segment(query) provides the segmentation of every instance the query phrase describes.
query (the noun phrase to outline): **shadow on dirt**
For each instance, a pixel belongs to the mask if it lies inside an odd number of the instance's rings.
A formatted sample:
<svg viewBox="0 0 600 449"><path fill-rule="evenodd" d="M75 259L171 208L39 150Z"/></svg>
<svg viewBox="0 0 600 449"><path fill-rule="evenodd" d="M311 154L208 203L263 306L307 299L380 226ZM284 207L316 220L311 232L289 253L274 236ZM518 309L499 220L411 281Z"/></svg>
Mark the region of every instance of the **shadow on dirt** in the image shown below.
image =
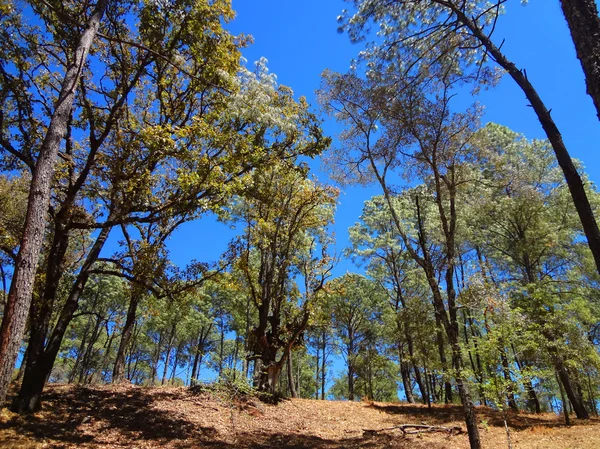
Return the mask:
<svg viewBox="0 0 600 449"><path fill-rule="evenodd" d="M0 446L13 442L12 447L28 447L3 431L11 429L24 441L34 443L29 447L77 447L81 446L102 447L108 445L131 447L139 445L144 447L199 448L212 448L221 449L244 448L254 449L269 448L299 449L304 448L336 449L349 448L440 448L444 446L430 443L426 447L424 442L411 438L405 438L400 435L381 434L333 440L322 439L316 436L291 433L278 433L271 431L242 432L226 435L219 434L213 427L201 427L185 419L178 413L162 411L152 406L155 401L173 399L182 400L181 394L167 391L150 394L140 388L117 390L77 387L66 389L49 389L44 396L44 405L41 413L22 417L16 416L0 424ZM95 425L91 432L86 432L86 426ZM391 408L387 413L395 413ZM110 439L118 438L118 442Z"/></svg>
<svg viewBox="0 0 600 449"><path fill-rule="evenodd" d="M382 405L373 403L369 406L381 412L393 415L409 415L417 417L428 424L444 426L453 422L463 422L464 418L462 407L458 405L453 405L437 406L432 412L426 406L400 405ZM536 426L549 428L566 426L558 418L554 420L527 413L515 413L510 411L506 414L508 425L514 429L521 430ZM500 427L504 427L504 419L502 413L487 407L477 406L476 410L480 421L485 421L489 426ZM575 420L571 425L584 424L586 421L579 421Z"/></svg>

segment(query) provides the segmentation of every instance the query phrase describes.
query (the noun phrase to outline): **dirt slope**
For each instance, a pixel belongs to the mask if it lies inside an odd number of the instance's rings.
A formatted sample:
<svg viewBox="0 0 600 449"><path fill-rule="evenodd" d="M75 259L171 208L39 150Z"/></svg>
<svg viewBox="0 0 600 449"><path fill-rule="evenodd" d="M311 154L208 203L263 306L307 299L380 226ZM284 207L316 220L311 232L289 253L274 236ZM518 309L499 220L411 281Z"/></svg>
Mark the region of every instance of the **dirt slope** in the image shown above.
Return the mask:
<svg viewBox="0 0 600 449"><path fill-rule="evenodd" d="M438 433L403 436L399 430L371 431L408 423L463 427L460 408L455 406L438 406L431 412L422 406L378 403L355 403L296 399L284 401L277 406L267 405L253 401L241 404L207 394L194 395L185 388L146 388L130 386L82 388L67 386L53 386L48 389L43 410L24 419L4 409L0 416L0 447L17 448L158 448L328 448L468 448L467 435L449 435ZM585 449L600 448L600 420L579 421L570 427L563 426L553 414L538 416L522 414L509 417L513 449L580 448ZM507 448L504 423L500 415L488 409L479 408L481 434L485 449Z"/></svg>

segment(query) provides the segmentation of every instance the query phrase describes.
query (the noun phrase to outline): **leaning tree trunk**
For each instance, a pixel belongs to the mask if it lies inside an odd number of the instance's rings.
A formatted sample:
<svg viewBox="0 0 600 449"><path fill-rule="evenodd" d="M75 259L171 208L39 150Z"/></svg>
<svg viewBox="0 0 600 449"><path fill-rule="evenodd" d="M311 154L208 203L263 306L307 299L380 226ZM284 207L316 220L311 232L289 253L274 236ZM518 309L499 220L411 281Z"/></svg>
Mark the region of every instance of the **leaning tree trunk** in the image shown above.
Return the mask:
<svg viewBox="0 0 600 449"><path fill-rule="evenodd" d="M561 0L561 6L571 34L575 47L577 56L580 61L585 76L587 92L591 97L595 106L599 120L600 118L600 18L598 14L598 8L595 0Z"/></svg>
<svg viewBox="0 0 600 449"><path fill-rule="evenodd" d="M584 419L589 419L589 415L585 407L583 399L573 384L573 383L566 367L560 358L555 364L558 376L564 388L564 390L572 406L577 418Z"/></svg>
<svg viewBox="0 0 600 449"><path fill-rule="evenodd" d="M461 23L467 27L476 39L480 41L487 52L513 79L525 94L538 118L555 153L556 159L563 172L566 181L596 265L596 269L600 274L600 232L582 180L565 145L561 134L548 109L529 80L525 71L519 70L515 64L506 58L500 49L491 40L484 29L480 27L457 6L452 4L448 6L456 15ZM570 0L570 3L593 3L595 0ZM583 28L584 32L593 32ZM440 0L435 1L441 4Z"/></svg>
<svg viewBox="0 0 600 449"><path fill-rule="evenodd" d="M90 49L108 4L108 0L99 0L80 38L74 57L65 74L58 99L36 163L30 188L26 219L8 298L0 329L0 404L5 401L26 322L28 312L32 298L33 286L46 225L49 205L51 184L61 142L66 134L68 121L71 114L76 88Z"/></svg>

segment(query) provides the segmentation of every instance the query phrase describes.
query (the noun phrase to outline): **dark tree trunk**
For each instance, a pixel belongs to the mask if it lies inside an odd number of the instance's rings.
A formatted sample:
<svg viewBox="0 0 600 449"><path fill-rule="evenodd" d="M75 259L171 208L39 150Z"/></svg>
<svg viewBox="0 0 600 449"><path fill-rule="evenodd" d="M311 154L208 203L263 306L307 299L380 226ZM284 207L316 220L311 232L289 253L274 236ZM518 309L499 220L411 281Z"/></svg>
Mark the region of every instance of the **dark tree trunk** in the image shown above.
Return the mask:
<svg viewBox="0 0 600 449"><path fill-rule="evenodd" d="M598 14L598 8L595 0L561 0L562 9L569 28L575 47L577 56L580 61L585 76L587 92L592 99L596 109L598 118L600 119L600 18Z"/></svg>
<svg viewBox="0 0 600 449"><path fill-rule="evenodd" d="M326 373L326 358L327 338L327 334L325 329L323 329L322 337L323 339L322 353L321 362L321 400L325 400Z"/></svg>
<svg viewBox="0 0 600 449"><path fill-rule="evenodd" d="M118 348L112 375L112 383L118 383L123 382L125 370L125 359L126 351L129 345L132 333L137 317L137 309L139 302L138 290L134 288L131 293L129 305L125 323L122 332L120 343Z"/></svg>
<svg viewBox="0 0 600 449"><path fill-rule="evenodd" d="M292 355L291 351L292 350L288 351L287 366L287 370L288 384L290 392L291 397L296 398L298 397L293 376Z"/></svg>
<svg viewBox="0 0 600 449"><path fill-rule="evenodd" d="M576 387L573 383L567 369L561 361L556 362L556 368L559 379L570 402L577 417L581 419L589 419L589 415L585 407L584 402Z"/></svg>
<svg viewBox="0 0 600 449"><path fill-rule="evenodd" d="M12 410L18 413L24 413L36 411L40 407L42 391L50 375L60 348L65 333L78 306L79 298L84 289L89 277L89 271L96 260L110 232L110 228L102 228L90 251L73 286L57 320L53 331L45 347L36 346L36 351L30 353L25 370L24 378L18 395L13 403Z"/></svg>
<svg viewBox="0 0 600 449"><path fill-rule="evenodd" d="M570 421L568 409L568 402L565 396L562 384L559 378L558 374L556 374L556 380L558 385L561 398L561 404L563 412L565 419L565 423L568 427L570 425Z"/></svg>
<svg viewBox="0 0 600 449"><path fill-rule="evenodd" d="M529 410L534 412L537 414L541 413L541 406L538 398L534 388L530 379L526 378L523 382L528 397L527 401L527 405ZM519 370L522 374L526 365L518 358L516 350L514 346L512 346L513 353L515 358L515 361Z"/></svg>
<svg viewBox="0 0 600 449"><path fill-rule="evenodd" d="M99 316L97 316L95 326L92 335L85 350L81 365L78 383L83 383L91 369L92 358L94 350L94 346L98 339L100 335L101 331L101 327L103 319Z"/></svg>
<svg viewBox="0 0 600 449"><path fill-rule="evenodd" d="M410 376L410 367L408 363L404 359L402 345L400 342L398 345L399 363L402 380L405 393L406 399L408 403L414 403L415 401L412 392Z"/></svg>
<svg viewBox="0 0 600 449"><path fill-rule="evenodd" d="M510 375L510 368L509 363L505 349L503 344L499 343L499 347L501 362L503 369L503 375L506 381L508 386L507 395L507 399L509 407L515 412L519 411L515 398L514 393L513 383L512 379Z"/></svg>
<svg viewBox="0 0 600 449"><path fill-rule="evenodd" d="M320 373L320 347L319 340L317 337L316 363L315 368L315 399L319 400Z"/></svg>
<svg viewBox="0 0 600 449"><path fill-rule="evenodd" d="M176 332L176 324L174 323L171 329L170 335L167 343L167 347L165 353L165 357L164 368L162 378L161 385L164 385L166 381L171 352Z"/></svg>
<svg viewBox="0 0 600 449"><path fill-rule="evenodd" d="M162 346L163 336L162 331L159 335L159 337L153 359L152 368L151 381L151 385L154 386L155 385L158 367L158 363L159 363Z"/></svg>
<svg viewBox="0 0 600 449"><path fill-rule="evenodd" d="M584 231L591 251L594 257L597 270L600 274L600 232L581 178L564 143L559 130L551 116L550 112L527 77L526 72L517 68L515 64L508 60L498 47L493 43L483 28L481 28L469 17L464 14L457 5L449 6L460 20L483 45L490 55L513 79L522 90L529 101L553 148L558 163L562 170ZM568 0L572 4L593 4L595 0ZM582 35L595 32L585 28L586 25L582 24ZM598 35L589 34L591 38L598 40ZM596 59L596 69L598 66L598 59ZM562 0L563 6L566 0Z"/></svg>
<svg viewBox="0 0 600 449"><path fill-rule="evenodd" d="M76 359L68 379L68 383L73 383L77 374L77 372L82 361L85 350L89 332L91 325L91 318L88 318L81 341L77 353Z"/></svg>
<svg viewBox="0 0 600 449"><path fill-rule="evenodd" d="M207 327L202 327L199 332L197 339L196 349L193 362L191 377L191 382L194 383L197 381L199 375L202 362L203 355L206 347L207 341L211 331L212 327L212 323ZM248 364L246 361L246 371L248 368Z"/></svg>
<svg viewBox="0 0 600 449"><path fill-rule="evenodd" d="M354 390L355 383L354 374L354 370L353 363L349 361L348 364L348 398L351 402L355 399Z"/></svg>
<svg viewBox="0 0 600 449"><path fill-rule="evenodd" d="M79 40L72 62L67 69L61 86L61 90L46 134L41 146L31 182L26 218L22 237L0 330L0 404L5 401L25 326L32 298L33 287L46 226L50 196L50 188L61 143L67 132L67 128L72 109L77 84L91 46L109 1L99 0ZM33 401L37 407L39 401Z"/></svg>
<svg viewBox="0 0 600 449"><path fill-rule="evenodd" d="M171 377L171 384L175 385L174 384L175 381L177 368L181 354L183 343L180 343L177 347L176 349L174 362Z"/></svg>
<svg viewBox="0 0 600 449"><path fill-rule="evenodd" d="M446 378L448 374L448 365L446 356L445 351L445 343L443 334L443 330L441 324L441 319L440 314L437 310L435 314L436 318L436 340L438 348L438 352L442 368L442 372L444 377L444 400L446 404L451 403L452 401L452 387L450 381Z"/></svg>

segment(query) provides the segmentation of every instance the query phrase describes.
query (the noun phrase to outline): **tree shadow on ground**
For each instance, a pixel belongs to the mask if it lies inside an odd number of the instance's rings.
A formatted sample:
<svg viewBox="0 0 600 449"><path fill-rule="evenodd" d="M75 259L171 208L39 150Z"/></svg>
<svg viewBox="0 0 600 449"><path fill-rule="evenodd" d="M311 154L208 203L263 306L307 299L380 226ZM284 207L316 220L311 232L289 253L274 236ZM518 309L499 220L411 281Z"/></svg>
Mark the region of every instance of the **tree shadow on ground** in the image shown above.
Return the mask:
<svg viewBox="0 0 600 449"><path fill-rule="evenodd" d="M384 405L372 403L370 407L382 412L394 415L406 415L417 416L424 422L431 425L442 425L449 424L453 422L464 422L464 415L462 406L456 405L446 405L442 407L438 406L433 410L429 410L426 406L406 405ZM511 428L519 430L535 427L544 427L549 428L565 426L564 422L557 416L554 418L542 417L527 413L516 413L509 410L506 415L508 424ZM502 412L492 409L488 407L478 406L476 410L480 421L485 421L488 425L496 427L504 427L504 417ZM584 420L573 420L571 425L584 424L588 422Z"/></svg>
<svg viewBox="0 0 600 449"><path fill-rule="evenodd" d="M273 448L292 449L310 448L329 449L363 448L374 449L387 447L406 448L440 448L444 446L430 442L426 444L414 438L406 438L396 434L384 434L350 437L339 440L330 440L311 435L261 430L224 435L211 427L201 427L176 412L160 410L153 406L155 401L182 400L181 394L170 391L155 391L150 395L144 388L118 389L75 388L50 388L44 396L44 405L41 413L24 416L14 416L6 421L0 423L0 446L8 445L12 447L102 447L106 445L128 447L140 445L145 447L200 448L229 449L236 448L259 449Z"/></svg>
<svg viewBox="0 0 600 449"><path fill-rule="evenodd" d="M102 444L102 431L116 429L127 439L133 441L145 440L154 442L158 445L165 444L174 440L187 440L194 443L194 447L211 446L218 432L213 428L202 428L174 414L153 408L152 403L163 394L148 395L141 389L132 389L116 392L105 390L78 387L64 391L50 390L44 396L44 405L41 414L26 415L22 417L16 416L10 420L0 424L0 431L13 427L21 434L37 440L49 439L61 443L78 446L84 444ZM102 427L93 436L85 433L81 427L95 421L102 421Z"/></svg>

